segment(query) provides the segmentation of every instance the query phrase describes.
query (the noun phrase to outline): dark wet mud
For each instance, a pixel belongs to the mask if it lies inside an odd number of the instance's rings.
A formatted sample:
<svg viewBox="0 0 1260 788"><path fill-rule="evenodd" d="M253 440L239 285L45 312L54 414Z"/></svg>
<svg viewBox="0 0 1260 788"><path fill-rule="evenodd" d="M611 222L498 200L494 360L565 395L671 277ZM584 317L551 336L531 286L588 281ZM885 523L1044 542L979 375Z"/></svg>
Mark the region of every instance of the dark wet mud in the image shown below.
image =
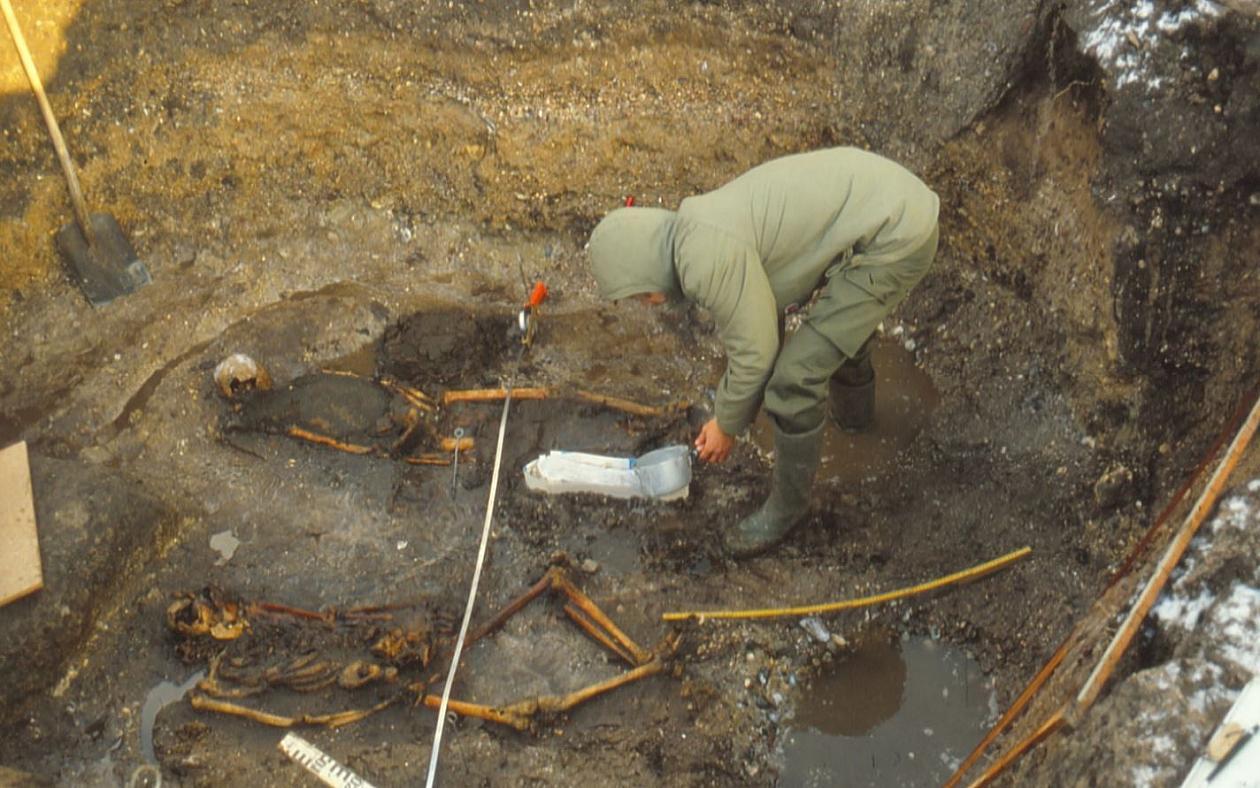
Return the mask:
<svg viewBox="0 0 1260 788"><path fill-rule="evenodd" d="M849 432L829 423L824 440L819 478L824 482L850 485L869 477L878 477L893 470L896 460L928 422L937 403L938 395L927 373L915 364L913 353L905 349L903 344L890 339L876 343L871 353L876 371L876 401L873 421L869 427L859 432ZM751 429L751 438L763 452L773 452L773 436L768 417L762 412Z"/></svg>
<svg viewBox="0 0 1260 788"><path fill-rule="evenodd" d="M799 687L783 746L784 765L780 786L903 786L936 785L944 783L997 717L997 700L993 685L976 662L960 649L927 637L900 638L874 633Z"/></svg>

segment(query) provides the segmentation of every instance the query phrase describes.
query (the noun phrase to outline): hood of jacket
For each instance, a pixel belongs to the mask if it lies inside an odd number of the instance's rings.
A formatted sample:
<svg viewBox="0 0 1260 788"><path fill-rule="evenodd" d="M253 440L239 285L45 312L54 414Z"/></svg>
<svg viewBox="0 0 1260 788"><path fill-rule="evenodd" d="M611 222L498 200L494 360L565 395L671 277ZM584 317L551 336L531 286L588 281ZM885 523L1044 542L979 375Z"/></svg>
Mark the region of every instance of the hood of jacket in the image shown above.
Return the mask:
<svg viewBox="0 0 1260 788"><path fill-rule="evenodd" d="M674 264L674 238L677 213L665 209L632 207L616 209L601 220L592 233L589 245L592 270L603 298L613 300L650 292L662 292L673 298L682 294Z"/></svg>

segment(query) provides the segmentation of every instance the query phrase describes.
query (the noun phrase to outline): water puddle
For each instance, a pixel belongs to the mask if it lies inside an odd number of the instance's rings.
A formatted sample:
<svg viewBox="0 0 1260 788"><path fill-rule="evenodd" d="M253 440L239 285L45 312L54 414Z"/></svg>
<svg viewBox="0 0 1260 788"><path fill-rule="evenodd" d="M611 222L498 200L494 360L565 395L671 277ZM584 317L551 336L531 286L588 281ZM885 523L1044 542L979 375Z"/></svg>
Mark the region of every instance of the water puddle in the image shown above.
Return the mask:
<svg viewBox="0 0 1260 788"><path fill-rule="evenodd" d="M849 484L855 483L866 477L877 476L890 468L899 452L906 448L922 429L938 401L938 395L929 376L914 364L913 355L891 339L877 342L872 352L876 375L876 399L873 425L867 431L857 434L844 432L829 422L824 439L819 477ZM773 452L773 431L768 417L762 411L751 429L751 437L764 452Z"/></svg>
<svg viewBox="0 0 1260 788"><path fill-rule="evenodd" d="M960 650L929 638L887 639L880 636L860 645L855 652L835 662L802 689L783 744L785 763L780 786L913 786L942 784L983 735L998 710L992 684L975 663Z"/></svg>
<svg viewBox="0 0 1260 788"><path fill-rule="evenodd" d="M205 675L205 671L197 671L182 684L178 685L168 681L163 681L150 690L142 707L141 718L140 736L142 753L147 763L156 765L157 761L153 745L153 730L157 715L165 706L181 700Z"/></svg>
<svg viewBox="0 0 1260 788"><path fill-rule="evenodd" d="M325 370L338 372L345 372L369 378L374 377L376 373L378 354L378 346L376 342L371 342L350 353L328 362L322 366Z"/></svg>

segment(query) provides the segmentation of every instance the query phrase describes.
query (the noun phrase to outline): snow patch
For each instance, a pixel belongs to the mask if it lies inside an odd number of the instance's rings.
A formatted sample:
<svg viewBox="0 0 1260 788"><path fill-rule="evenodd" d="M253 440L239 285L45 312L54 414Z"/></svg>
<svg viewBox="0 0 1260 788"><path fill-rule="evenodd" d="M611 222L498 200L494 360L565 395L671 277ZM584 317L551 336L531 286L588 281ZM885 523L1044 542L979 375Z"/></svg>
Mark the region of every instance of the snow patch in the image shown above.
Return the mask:
<svg viewBox="0 0 1260 788"><path fill-rule="evenodd" d="M1214 535L1220 533L1223 529L1230 528L1237 530L1243 530L1249 527L1252 516L1252 506L1248 499L1241 496L1233 496L1222 502L1218 516L1211 524L1211 529ZM1253 480L1252 484L1256 484L1259 480Z"/></svg>
<svg viewBox="0 0 1260 788"><path fill-rule="evenodd" d="M1132 770L1132 785L1137 786L1147 786L1154 785L1157 777L1161 774L1161 771L1145 765L1139 765Z"/></svg>
<svg viewBox="0 0 1260 788"><path fill-rule="evenodd" d="M1140 0L1134 3L1123 0L1105 0L1095 7L1092 26L1082 32L1081 48L1096 58L1102 66L1112 73L1117 88L1136 83L1144 85L1148 91L1155 91L1165 84L1164 78L1153 74L1151 51L1166 38L1186 26L1201 20L1219 16L1223 11L1219 4L1208 0L1197 0L1174 13L1167 12L1157 15L1152 0Z"/></svg>
<svg viewBox="0 0 1260 788"><path fill-rule="evenodd" d="M1191 630L1195 628L1203 612L1209 608L1215 600L1215 596L1206 589L1202 589L1197 597L1190 598L1173 594L1165 594L1152 610L1152 614L1165 626L1174 626L1187 630Z"/></svg>
<svg viewBox="0 0 1260 788"><path fill-rule="evenodd" d="M1215 709L1222 702L1227 705L1237 697L1238 693L1221 683L1225 672L1223 668L1213 662L1195 661L1193 669L1187 674L1188 686L1198 687L1187 695L1187 704L1191 710L1200 715L1206 715L1210 709Z"/></svg>
<svg viewBox="0 0 1260 788"><path fill-rule="evenodd" d="M1260 674L1260 590L1240 583L1235 584L1229 597L1211 609L1210 621L1220 628L1223 636L1222 651L1224 657L1253 676Z"/></svg>
<svg viewBox="0 0 1260 788"><path fill-rule="evenodd" d="M1189 696L1188 703L1192 710L1201 715L1207 715L1210 710L1222 705L1227 706L1235 700L1239 692L1218 684L1214 684L1205 687Z"/></svg>
<svg viewBox="0 0 1260 788"><path fill-rule="evenodd" d="M1174 685L1179 680L1181 671L1180 663L1176 662L1170 662L1160 667L1160 673L1164 678L1159 682L1162 689L1167 689Z"/></svg>
<svg viewBox="0 0 1260 788"><path fill-rule="evenodd" d="M1156 756L1169 755L1175 754L1177 750L1176 744L1170 736L1166 735L1151 736L1146 742L1152 754Z"/></svg>
<svg viewBox="0 0 1260 788"><path fill-rule="evenodd" d="M1221 15L1223 9L1218 3L1201 0L1197 0L1192 6L1188 6L1174 13L1166 12L1157 19L1155 23L1159 30L1165 33L1176 32L1186 25L1202 18L1213 18Z"/></svg>
<svg viewBox="0 0 1260 788"><path fill-rule="evenodd" d="M1220 538L1236 542L1241 532L1244 540L1260 518L1254 497L1245 493L1228 497L1221 501L1215 517L1196 538L1174 575L1174 579L1151 610L1152 618L1163 628L1196 633L1195 638L1203 644L1213 643L1216 659L1223 659L1251 675L1260 675L1260 586L1260 569L1253 569L1251 579L1244 575L1231 583L1228 589L1213 593L1208 584L1197 578L1191 567L1204 562ZM1247 482L1246 489L1253 494L1260 486L1260 478Z"/></svg>

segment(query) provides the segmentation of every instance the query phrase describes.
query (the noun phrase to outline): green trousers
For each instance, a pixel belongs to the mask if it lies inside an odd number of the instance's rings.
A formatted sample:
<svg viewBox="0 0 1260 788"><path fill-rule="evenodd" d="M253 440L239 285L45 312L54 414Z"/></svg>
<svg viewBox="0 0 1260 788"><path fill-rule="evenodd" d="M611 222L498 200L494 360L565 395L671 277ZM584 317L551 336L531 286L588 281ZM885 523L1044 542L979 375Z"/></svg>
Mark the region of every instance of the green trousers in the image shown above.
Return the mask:
<svg viewBox="0 0 1260 788"><path fill-rule="evenodd" d="M794 435L810 432L824 421L830 378L847 359L854 358L882 320L902 301L927 272L935 256L938 244L938 232L934 230L931 236L916 250L898 262L863 266L861 254L829 271L820 298L809 308L799 329L785 340L765 390L764 406L780 430Z"/></svg>

